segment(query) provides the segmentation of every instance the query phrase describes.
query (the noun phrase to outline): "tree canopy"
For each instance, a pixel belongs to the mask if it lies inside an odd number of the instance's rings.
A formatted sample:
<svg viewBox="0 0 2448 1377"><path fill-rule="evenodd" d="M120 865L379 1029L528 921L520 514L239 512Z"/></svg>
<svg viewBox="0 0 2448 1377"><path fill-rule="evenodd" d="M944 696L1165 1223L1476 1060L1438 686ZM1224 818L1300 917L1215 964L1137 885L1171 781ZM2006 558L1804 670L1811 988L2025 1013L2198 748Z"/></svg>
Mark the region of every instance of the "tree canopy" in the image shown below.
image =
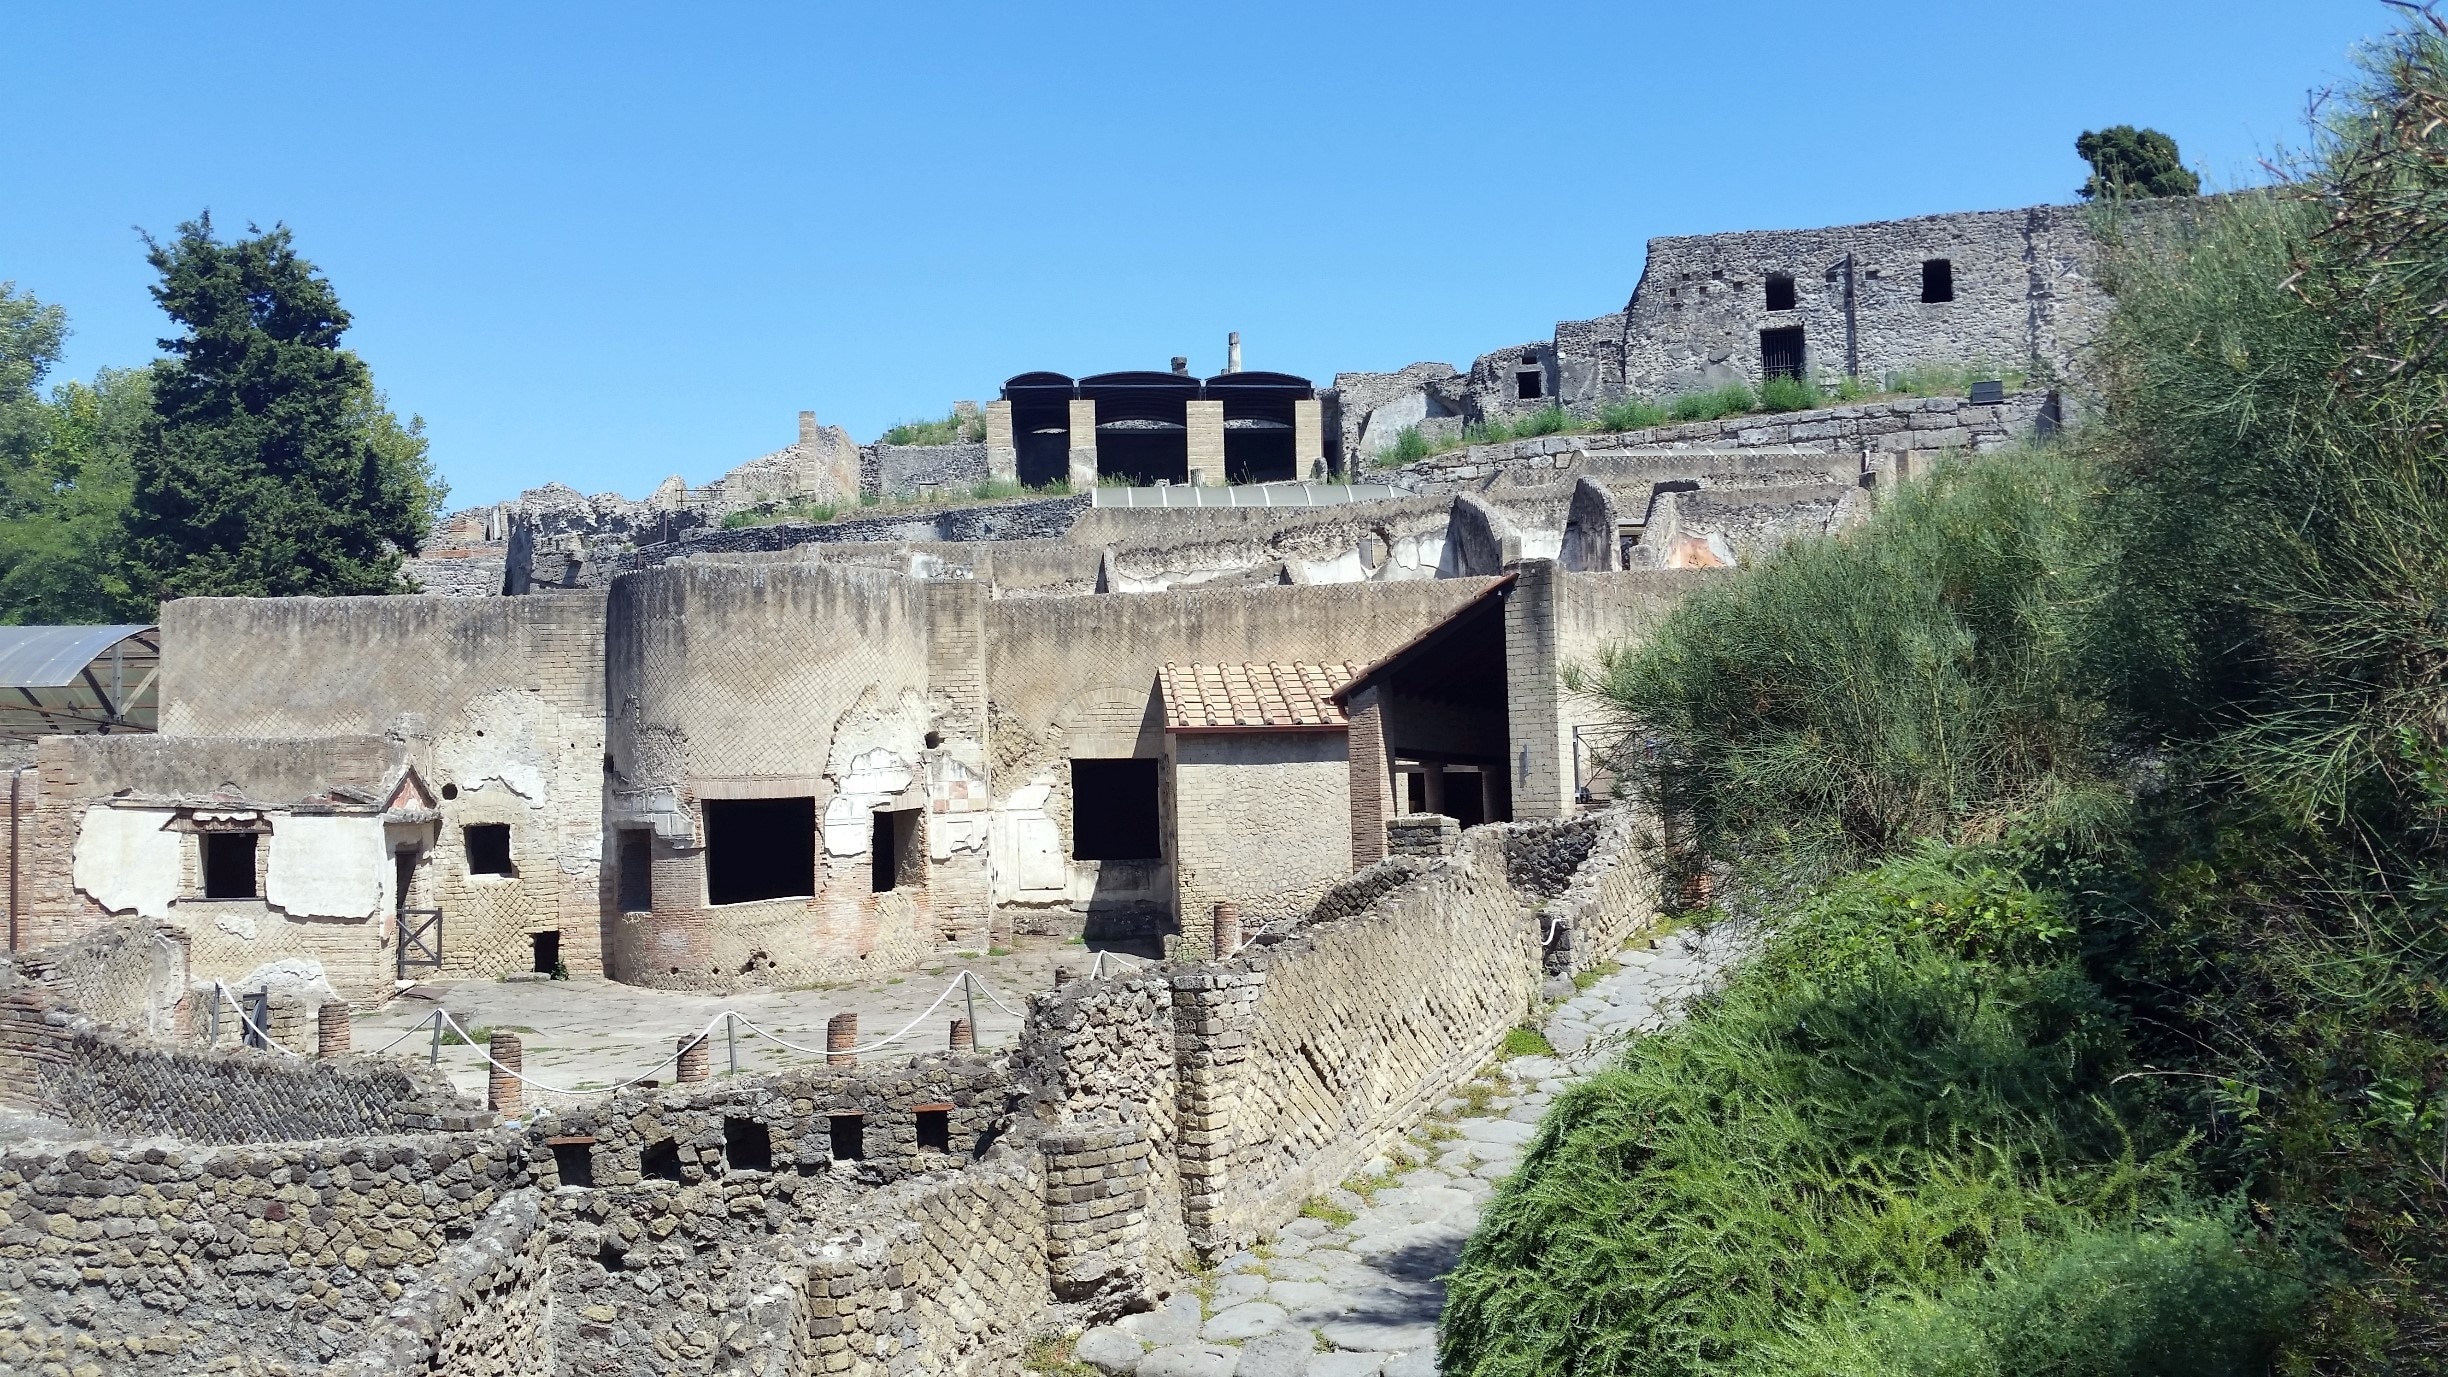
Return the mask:
<svg viewBox="0 0 2448 1377"><path fill-rule="evenodd" d="M2200 177L2182 165L2177 144L2171 136L2154 129L2120 125L2096 131L2085 131L2076 139L2076 150L2091 166L2093 171L2079 191L2084 198L2193 196L2200 194Z"/></svg>
<svg viewBox="0 0 2448 1377"><path fill-rule="evenodd" d="M420 420L400 425L374 388L366 364L339 343L351 320L330 283L297 253L285 225L223 242L206 214L184 224L168 243L149 241L149 260L162 277L152 295L184 332L160 343L172 357L153 364L151 417L135 443L125 559L136 585L164 596L205 594L254 596L363 594L407 591L398 576L402 554L420 546L446 490L430 469Z"/></svg>

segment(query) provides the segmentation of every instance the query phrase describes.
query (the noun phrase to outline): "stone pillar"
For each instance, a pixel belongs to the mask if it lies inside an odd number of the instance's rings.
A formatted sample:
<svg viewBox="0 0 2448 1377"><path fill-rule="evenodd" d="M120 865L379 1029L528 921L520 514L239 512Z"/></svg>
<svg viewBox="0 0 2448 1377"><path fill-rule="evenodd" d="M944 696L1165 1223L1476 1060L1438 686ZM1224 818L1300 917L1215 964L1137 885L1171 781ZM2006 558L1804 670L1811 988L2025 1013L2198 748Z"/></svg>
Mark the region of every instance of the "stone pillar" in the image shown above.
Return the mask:
<svg viewBox="0 0 2448 1377"><path fill-rule="evenodd" d="M1431 814L1443 814L1447 812L1445 793L1447 780L1446 773L1442 765L1434 761L1423 762L1424 800L1424 811Z"/></svg>
<svg viewBox="0 0 2448 1377"><path fill-rule="evenodd" d="M1294 454L1295 476L1304 479L1320 478L1325 475L1322 404L1318 399L1296 399L1293 405Z"/></svg>
<svg viewBox="0 0 2448 1377"><path fill-rule="evenodd" d="M811 410L798 411L798 443L803 446L812 446L819 442L820 428L816 413Z"/></svg>
<svg viewBox="0 0 2448 1377"><path fill-rule="evenodd" d="M1017 481L1017 465L1016 442L1011 403L1005 399L987 403L984 414L987 470L990 481Z"/></svg>
<svg viewBox="0 0 2448 1377"><path fill-rule="evenodd" d="M523 1083L513 1073L523 1070L523 1047L518 1035L495 1030L490 1036L489 1054L493 1063L488 1068L488 1107L498 1113L514 1113L521 1108L523 1101Z"/></svg>
<svg viewBox="0 0 2448 1377"><path fill-rule="evenodd" d="M1349 794L1353 870L1358 871L1383 859L1386 853L1385 821L1394 812L1390 766L1384 746L1383 699L1377 686L1371 685L1351 694L1345 705L1349 721L1348 744Z"/></svg>
<svg viewBox="0 0 2448 1377"><path fill-rule="evenodd" d="M955 1054L974 1052L975 1048L974 1029L967 1018L953 1018L950 1023L948 1045L949 1050Z"/></svg>
<svg viewBox="0 0 2448 1377"><path fill-rule="evenodd" d="M1220 960L1231 956L1242 946L1237 902L1219 901L1213 907L1213 945L1215 957Z"/></svg>
<svg viewBox="0 0 2448 1377"><path fill-rule="evenodd" d="M1220 400L1191 400L1186 402L1187 442L1186 449L1188 482L1200 486L1221 486L1226 483L1224 437L1224 403Z"/></svg>
<svg viewBox="0 0 2448 1377"><path fill-rule="evenodd" d="M710 1073L710 1038L701 1033L682 1036L678 1041L679 1050L675 1068L675 1080L681 1084L707 1080Z"/></svg>
<svg viewBox="0 0 2448 1377"><path fill-rule="evenodd" d="M1549 558L1521 561L1515 585L1504 601L1504 622L1509 750L1505 767L1511 772L1512 814L1516 820L1564 817L1573 810L1569 748L1564 725L1557 622L1558 564Z"/></svg>
<svg viewBox="0 0 2448 1377"><path fill-rule="evenodd" d="M1074 492L1083 493L1091 491L1095 486L1099 475L1098 468L1096 430L1096 405L1093 399L1072 399L1069 403L1068 433L1069 447L1068 456L1069 482Z"/></svg>
<svg viewBox="0 0 2448 1377"><path fill-rule="evenodd" d="M335 1000L320 1005L317 1012L317 1056L321 1059L335 1059L346 1056L351 1052L352 1027L350 1011L345 1003Z"/></svg>
<svg viewBox="0 0 2448 1377"><path fill-rule="evenodd" d="M826 1037L827 1065L855 1065L857 1058L851 1050L857 1046L858 1032L858 1015L853 1011L832 1016L828 1021Z"/></svg>

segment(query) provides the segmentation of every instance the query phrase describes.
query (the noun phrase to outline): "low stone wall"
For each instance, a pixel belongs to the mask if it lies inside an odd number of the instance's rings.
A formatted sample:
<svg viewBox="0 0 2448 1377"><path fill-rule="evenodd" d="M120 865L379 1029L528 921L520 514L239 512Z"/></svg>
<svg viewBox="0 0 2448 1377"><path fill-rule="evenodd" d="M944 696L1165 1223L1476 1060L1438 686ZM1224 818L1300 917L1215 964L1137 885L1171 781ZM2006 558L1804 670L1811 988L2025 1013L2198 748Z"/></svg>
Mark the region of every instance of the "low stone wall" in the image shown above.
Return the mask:
<svg viewBox="0 0 2448 1377"><path fill-rule="evenodd" d="M108 1029L45 998L39 990L24 988L0 995L0 1102L108 1136L172 1135L193 1143L291 1142L325 1138L475 1130L491 1124L492 1115L457 1096L444 1077L411 1060L362 1056L326 1061L297 1058L272 1050L190 1048L144 1040Z"/></svg>
<svg viewBox="0 0 2448 1377"><path fill-rule="evenodd" d="M1547 971L1553 975L1571 975L1598 965L1639 932L1655 925L1664 910L1666 881L1658 864L1653 831L1637 811L1620 805L1549 829L1522 829L1508 834L1508 870L1518 887L1547 898L1537 915Z"/></svg>
<svg viewBox="0 0 2448 1377"><path fill-rule="evenodd" d="M877 444L861 448L861 492L895 497L910 494L929 484L965 490L988 480L991 474L983 441L942 445L910 446Z"/></svg>
<svg viewBox="0 0 2448 1377"><path fill-rule="evenodd" d="M0 1162L0 1370L184 1375L221 1360L250 1373L329 1362L360 1347L403 1276L436 1263L454 1239L466 1238L518 1178L519 1146L506 1134L211 1149L88 1146L14 1152Z"/></svg>
<svg viewBox="0 0 2448 1377"><path fill-rule="evenodd" d="M500 1200L468 1239L453 1245L371 1325L367 1342L356 1352L322 1368L322 1377L512 1377L556 1370L557 1357L551 1325L550 1261L541 1209L533 1191L519 1191Z"/></svg>
<svg viewBox="0 0 2448 1377"><path fill-rule="evenodd" d="M0 960L0 965L53 1003L75 1009L98 1022L131 1032L159 1035L174 1032L180 1021L178 1010L187 988L188 942L179 930L144 920L114 923L69 941ZM0 989L11 983L7 976L0 976Z"/></svg>
<svg viewBox="0 0 2448 1377"><path fill-rule="evenodd" d="M1797 449L1834 453L1935 454L1945 451L1987 451L2033 434L2056 409L2055 394L2041 389L2010 393L2002 403L1977 405L1955 397L1903 399L1768 415L1751 415L1614 433L1554 435L1496 444L1475 445L1394 468L1368 470L1365 477L1421 494L1454 492L1491 483L1551 483L1579 472L1593 472L1609 458L1634 457L1643 451Z"/></svg>
<svg viewBox="0 0 2448 1377"><path fill-rule="evenodd" d="M1081 495L918 510L816 523L790 523L693 532L679 541L644 545L604 561L589 561L579 578L581 587L607 588L614 577L693 555L774 551L812 544L842 542L960 542L1051 539L1063 536L1089 504L1089 496Z"/></svg>

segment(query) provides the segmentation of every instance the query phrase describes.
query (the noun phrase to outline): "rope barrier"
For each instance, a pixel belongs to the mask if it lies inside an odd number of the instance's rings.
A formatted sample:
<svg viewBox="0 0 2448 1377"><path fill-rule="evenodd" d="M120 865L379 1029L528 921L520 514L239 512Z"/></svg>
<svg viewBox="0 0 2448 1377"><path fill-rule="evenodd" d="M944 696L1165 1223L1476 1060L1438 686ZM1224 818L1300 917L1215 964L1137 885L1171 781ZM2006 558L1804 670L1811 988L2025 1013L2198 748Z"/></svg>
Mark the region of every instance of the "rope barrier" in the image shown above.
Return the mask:
<svg viewBox="0 0 2448 1377"><path fill-rule="evenodd" d="M213 983L216 1001L226 1001L237 1014L243 1030L252 1030L263 1046L276 1050L294 1059L304 1059L301 1054L275 1041L266 1029L255 1023L242 1006L228 991L223 983L216 979Z"/></svg>
<svg viewBox="0 0 2448 1377"><path fill-rule="evenodd" d="M399 1036L377 1048L368 1050L367 1055L378 1055L411 1037L427 1032L441 1011L438 1006L435 1012L420 1020Z"/></svg>

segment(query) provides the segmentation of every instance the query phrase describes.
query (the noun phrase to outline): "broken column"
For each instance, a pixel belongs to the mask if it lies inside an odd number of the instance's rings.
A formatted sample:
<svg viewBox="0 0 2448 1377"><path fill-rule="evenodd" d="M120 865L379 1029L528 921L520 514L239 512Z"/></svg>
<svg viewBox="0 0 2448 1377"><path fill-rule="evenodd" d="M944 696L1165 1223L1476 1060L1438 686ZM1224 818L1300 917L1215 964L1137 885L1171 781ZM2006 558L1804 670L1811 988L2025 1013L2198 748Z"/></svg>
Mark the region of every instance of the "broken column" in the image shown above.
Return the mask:
<svg viewBox="0 0 2448 1377"><path fill-rule="evenodd" d="M1005 399L986 404L984 417L987 470L989 481L1017 482L1017 463L1016 440L1011 403Z"/></svg>
<svg viewBox="0 0 2448 1377"><path fill-rule="evenodd" d="M320 1005L317 1012L317 1055L319 1059L334 1059L347 1056L351 1050L352 1028L350 1011L345 1003L333 999Z"/></svg>
<svg viewBox="0 0 2448 1377"><path fill-rule="evenodd" d="M970 1021L965 1018L955 1018L950 1021L948 1047L952 1053L966 1053L975 1051L974 1032Z"/></svg>
<svg viewBox="0 0 2448 1377"><path fill-rule="evenodd" d="M1221 486L1226 482L1224 440L1224 402L1220 400L1190 400L1185 403L1187 432L1186 439L1187 479L1194 486Z"/></svg>
<svg viewBox="0 0 2448 1377"><path fill-rule="evenodd" d="M490 1034L487 1097L488 1107L498 1113L514 1113L521 1108L523 1100L523 1082L515 1075L523 1069L523 1047L518 1035L495 1030Z"/></svg>
<svg viewBox="0 0 2448 1377"><path fill-rule="evenodd" d="M1229 957L1239 950L1241 939L1237 902L1219 901L1213 907L1213 932L1214 954L1218 960Z"/></svg>
<svg viewBox="0 0 2448 1377"><path fill-rule="evenodd" d="M679 1040L679 1049L675 1071L676 1082L687 1083L707 1080L710 1073L710 1040L702 1032L682 1036Z"/></svg>
<svg viewBox="0 0 2448 1377"><path fill-rule="evenodd" d="M1094 399L1076 399L1069 400L1068 437L1068 478L1074 492L1086 492L1094 489L1099 475L1096 437L1097 409Z"/></svg>
<svg viewBox="0 0 2448 1377"><path fill-rule="evenodd" d="M828 1021L826 1037L827 1061L828 1065L855 1065L856 1056L852 1049L857 1046L858 1030L858 1015L853 1011L832 1016Z"/></svg>

